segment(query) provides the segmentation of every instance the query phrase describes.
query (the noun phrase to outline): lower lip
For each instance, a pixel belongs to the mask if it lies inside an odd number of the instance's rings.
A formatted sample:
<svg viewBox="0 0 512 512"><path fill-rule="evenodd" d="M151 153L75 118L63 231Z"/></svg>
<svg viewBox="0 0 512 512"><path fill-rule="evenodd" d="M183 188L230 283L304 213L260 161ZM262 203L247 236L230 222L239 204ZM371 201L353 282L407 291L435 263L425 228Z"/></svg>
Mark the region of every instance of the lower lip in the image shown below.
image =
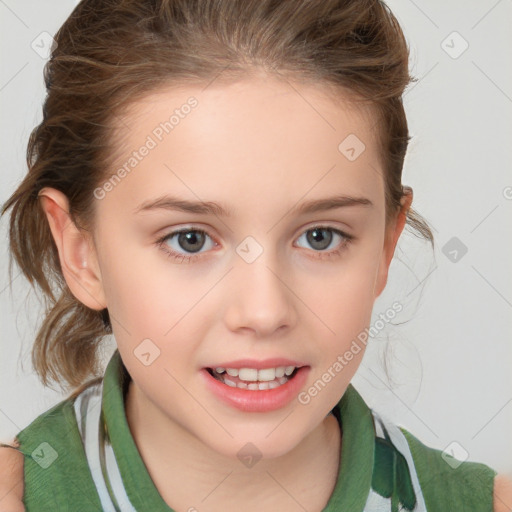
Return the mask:
<svg viewBox="0 0 512 512"><path fill-rule="evenodd" d="M226 403L236 408L245 412L264 412L276 410L285 406L293 400L298 394L304 385L311 367L305 366L297 370L295 376L284 384L276 388L267 390L250 390L231 387L218 380L210 374L206 368L201 369L201 373L204 377L209 388L216 396Z"/></svg>

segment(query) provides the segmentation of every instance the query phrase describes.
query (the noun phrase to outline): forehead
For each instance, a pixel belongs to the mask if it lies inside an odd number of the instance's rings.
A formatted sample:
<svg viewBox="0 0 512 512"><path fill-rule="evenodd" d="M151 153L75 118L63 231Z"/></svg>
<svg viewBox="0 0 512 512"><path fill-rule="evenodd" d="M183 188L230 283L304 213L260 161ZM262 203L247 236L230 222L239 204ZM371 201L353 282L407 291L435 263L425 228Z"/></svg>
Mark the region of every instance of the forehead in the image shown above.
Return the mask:
<svg viewBox="0 0 512 512"><path fill-rule="evenodd" d="M116 159L109 171L111 175L124 167L123 178L109 197L120 199L123 194L133 203L166 192L192 199L215 199L230 205L237 199L237 206L250 205L257 197L274 201L282 197L287 204L291 198L314 199L335 191L355 195L369 195L376 204L383 199L383 183L374 122L370 110L355 105L342 95L334 96L332 90L318 85L307 85L274 79L253 78L230 83L213 82L207 86L163 87L132 103L119 119L115 148Z"/></svg>

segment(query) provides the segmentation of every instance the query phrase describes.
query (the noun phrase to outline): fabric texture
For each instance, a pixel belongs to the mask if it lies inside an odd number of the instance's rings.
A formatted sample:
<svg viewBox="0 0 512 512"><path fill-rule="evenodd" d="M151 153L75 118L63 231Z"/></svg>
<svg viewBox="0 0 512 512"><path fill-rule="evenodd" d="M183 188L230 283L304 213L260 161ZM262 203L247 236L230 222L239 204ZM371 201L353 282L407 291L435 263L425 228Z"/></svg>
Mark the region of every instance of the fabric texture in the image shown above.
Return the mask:
<svg viewBox="0 0 512 512"><path fill-rule="evenodd" d="M158 492L137 449L126 419L124 401L130 378L116 349L102 379L97 379L41 415L17 435L25 459L24 472L25 482L24 501L27 512L42 511L173 512ZM333 411L343 432L339 470L335 488L323 512L444 512L448 511L493 512L493 485L496 472L485 464L467 461L461 462L439 450L426 446L405 429L394 424L369 408L351 383Z"/></svg>

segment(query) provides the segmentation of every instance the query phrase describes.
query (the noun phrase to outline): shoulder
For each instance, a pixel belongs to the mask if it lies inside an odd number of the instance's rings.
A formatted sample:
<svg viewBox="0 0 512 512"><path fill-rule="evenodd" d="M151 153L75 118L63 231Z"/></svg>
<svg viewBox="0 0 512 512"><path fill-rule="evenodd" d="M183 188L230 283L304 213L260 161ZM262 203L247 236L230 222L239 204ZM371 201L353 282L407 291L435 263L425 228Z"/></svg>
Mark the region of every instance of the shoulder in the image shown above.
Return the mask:
<svg viewBox="0 0 512 512"><path fill-rule="evenodd" d="M495 477L494 486L494 512L510 512L512 509L512 479L504 475L500 474Z"/></svg>
<svg viewBox="0 0 512 512"><path fill-rule="evenodd" d="M388 418L372 411L377 439L382 438L398 452L395 456L397 469L400 465L401 469L395 476L399 487L407 487L414 492L415 500L412 500L412 491L408 494L402 493L404 497L411 496L410 503L417 502L412 509L432 512L450 510L478 512L491 512L493 509L495 470L483 463L471 461L469 455L460 444L452 443L443 450L428 446L404 428L394 423ZM455 456L460 451L460 457Z"/></svg>
<svg viewBox="0 0 512 512"><path fill-rule="evenodd" d="M0 497L0 510L12 512L18 512L24 510L22 499L23 499L23 467L24 461L23 456L18 449L18 444L16 440L9 444L0 443Z"/></svg>
<svg viewBox="0 0 512 512"><path fill-rule="evenodd" d="M76 456L80 441L80 437L72 400L68 397L38 416L27 426L17 434L16 439L19 445L19 450L24 456L24 477L30 489L31 483L36 482L51 474L55 477L62 465L72 454Z"/></svg>
<svg viewBox="0 0 512 512"><path fill-rule="evenodd" d="M413 459L414 466L425 501L428 510L441 510L443 506L450 505L452 510L460 510L489 511L493 510L493 500L496 471L485 464L468 460L469 456L459 445L449 446L443 451L426 445L405 429L400 427L408 443ZM464 455L464 460L454 457L454 446L458 448Z"/></svg>
<svg viewBox="0 0 512 512"><path fill-rule="evenodd" d="M38 416L27 426L19 432L16 438L19 443L20 448L26 457L32 454L33 450L38 446L42 439L63 441L70 438L62 435L68 433L76 424L73 408L73 400L67 399L60 402Z"/></svg>
<svg viewBox="0 0 512 512"><path fill-rule="evenodd" d="M97 496L87 460L81 433L88 419L81 409L84 397L94 388L90 387L77 397L76 393L60 402L39 416L16 436L20 451L24 457L24 501L26 508L43 511L66 510L87 510L81 507L85 499L100 510L100 503ZM75 484L80 481L80 488Z"/></svg>
<svg viewBox="0 0 512 512"><path fill-rule="evenodd" d="M77 418L75 410L75 406L78 398L85 395L93 390L98 389L102 379L94 379L77 388L72 394L38 416L26 427L18 433L17 437L21 450L25 456L31 455L34 449L37 448L42 440L53 441L61 446L67 442L76 442L79 438L79 427L77 423Z"/></svg>

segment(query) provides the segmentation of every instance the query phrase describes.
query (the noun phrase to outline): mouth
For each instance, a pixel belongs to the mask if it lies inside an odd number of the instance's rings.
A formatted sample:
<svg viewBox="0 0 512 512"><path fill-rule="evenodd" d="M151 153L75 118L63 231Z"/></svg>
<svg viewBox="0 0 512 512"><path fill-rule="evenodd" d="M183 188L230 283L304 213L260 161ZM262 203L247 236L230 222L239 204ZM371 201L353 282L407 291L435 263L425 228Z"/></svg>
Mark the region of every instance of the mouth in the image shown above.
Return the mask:
<svg viewBox="0 0 512 512"><path fill-rule="evenodd" d="M201 371L207 389L217 397L222 402L243 412L271 412L287 406L295 399L300 391L306 384L311 367L295 361L266 361L265 363L256 361L233 361L223 366L204 367ZM289 366L284 366L287 362Z"/></svg>
<svg viewBox="0 0 512 512"><path fill-rule="evenodd" d="M229 387L244 389L251 391L266 391L278 388L282 386L294 378L298 371L302 367L288 366L278 366L280 367L259 369L251 368L225 368L221 367L213 368L206 368L209 374L217 380Z"/></svg>

